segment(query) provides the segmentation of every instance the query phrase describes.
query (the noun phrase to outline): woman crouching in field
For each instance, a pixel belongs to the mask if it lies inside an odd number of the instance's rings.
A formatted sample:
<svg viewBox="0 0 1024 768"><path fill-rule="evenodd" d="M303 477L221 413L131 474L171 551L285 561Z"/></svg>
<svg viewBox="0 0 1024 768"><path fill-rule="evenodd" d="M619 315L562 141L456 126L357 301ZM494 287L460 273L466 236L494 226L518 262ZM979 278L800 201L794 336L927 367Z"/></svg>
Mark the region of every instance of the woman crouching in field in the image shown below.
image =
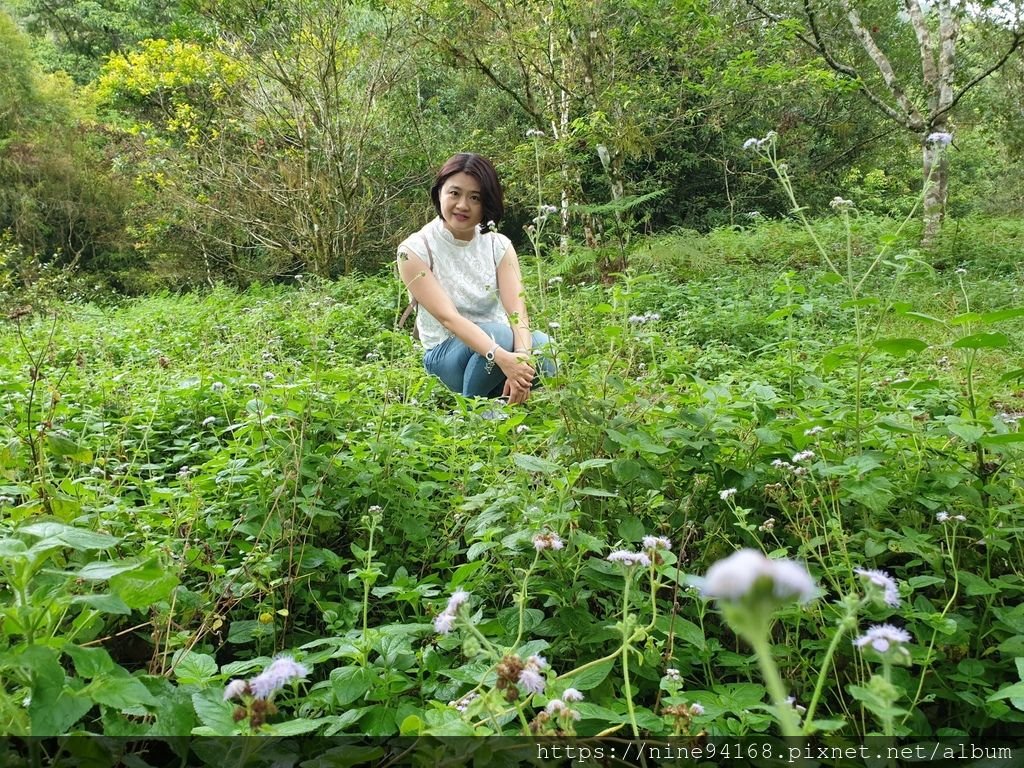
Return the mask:
<svg viewBox="0 0 1024 768"><path fill-rule="evenodd" d="M530 360L531 353L549 342L546 334L530 330L517 254L509 239L493 230L503 215L503 190L493 165L479 154L461 153L450 158L439 171L429 194L439 216L402 242L398 249L399 275L417 306L416 326L425 351L424 367L452 390L468 397L503 397L511 404L527 401L538 375ZM554 363L541 357L539 364L546 376L554 373Z"/></svg>

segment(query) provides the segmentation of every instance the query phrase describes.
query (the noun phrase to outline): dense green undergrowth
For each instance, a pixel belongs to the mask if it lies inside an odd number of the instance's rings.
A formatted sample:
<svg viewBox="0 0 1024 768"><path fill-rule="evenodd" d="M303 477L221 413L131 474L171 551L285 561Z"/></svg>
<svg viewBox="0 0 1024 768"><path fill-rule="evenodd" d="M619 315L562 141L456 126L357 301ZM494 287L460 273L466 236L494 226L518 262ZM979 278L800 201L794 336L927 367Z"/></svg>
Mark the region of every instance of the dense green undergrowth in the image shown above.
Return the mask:
<svg viewBox="0 0 1024 768"><path fill-rule="evenodd" d="M425 374L409 336L391 329L405 297L388 277L141 299L110 307L69 303L6 322L0 336L0 680L0 729L9 734L103 733L113 735L269 733L462 734L540 732L743 735L775 732L777 718L751 653L693 586L711 564L742 546L802 561L819 584L815 600L776 612L770 646L807 733L1014 737L1024 721L1024 580L1022 572L1020 321L1019 226L998 222L945 245L934 270L904 241L895 241L853 299L792 226L767 223L699 238L685 233L637 244L632 271L610 286L527 272L534 324L550 330L560 374L504 419L484 418L491 405L457 398ZM226 683L255 676L284 651L308 673L269 697L224 699ZM886 665L851 641L882 621L910 633L906 664ZM849 274L865 274L887 233L884 221L866 220L856 227ZM883 569L898 583L899 604L872 602L856 569ZM610 551L644 548L644 536L667 537L672 549L652 551L650 567L607 561ZM544 685L526 688L512 673L532 658ZM584 694L566 713L549 703L571 687ZM823 223L824 242L843 241L841 227ZM465 605L445 608L454 589L470 593ZM449 633L435 629L446 611L457 620Z"/></svg>

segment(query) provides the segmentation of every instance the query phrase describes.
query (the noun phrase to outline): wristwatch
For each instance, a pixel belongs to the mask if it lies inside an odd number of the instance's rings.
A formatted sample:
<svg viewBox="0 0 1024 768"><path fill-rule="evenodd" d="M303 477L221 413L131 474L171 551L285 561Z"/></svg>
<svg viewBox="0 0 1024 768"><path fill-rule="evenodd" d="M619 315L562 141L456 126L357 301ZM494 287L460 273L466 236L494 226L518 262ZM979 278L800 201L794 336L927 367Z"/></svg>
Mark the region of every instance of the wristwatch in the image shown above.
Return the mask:
<svg viewBox="0 0 1024 768"><path fill-rule="evenodd" d="M484 355L486 362L485 369L488 374L492 372L495 364L495 353L499 348L500 344L496 344Z"/></svg>

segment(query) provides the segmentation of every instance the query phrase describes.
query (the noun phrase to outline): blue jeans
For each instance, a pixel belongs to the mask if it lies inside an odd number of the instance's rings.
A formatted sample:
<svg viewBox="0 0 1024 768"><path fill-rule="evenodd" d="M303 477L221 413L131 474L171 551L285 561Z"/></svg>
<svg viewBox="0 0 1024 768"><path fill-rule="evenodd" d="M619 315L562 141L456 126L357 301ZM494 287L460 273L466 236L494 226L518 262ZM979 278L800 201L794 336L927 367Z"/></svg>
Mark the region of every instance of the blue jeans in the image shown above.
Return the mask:
<svg viewBox="0 0 1024 768"><path fill-rule="evenodd" d="M486 359L475 352L459 339L453 336L426 351L424 365L427 372L438 377L451 390L468 397L499 397L502 393L506 378L500 367L495 364L488 373ZM513 332L509 325L495 322L484 322L477 325L505 350L513 351ZM535 330L532 334L532 346L535 351L542 352L549 341L548 335ZM538 374L549 376L555 373L555 364L549 357L540 357Z"/></svg>

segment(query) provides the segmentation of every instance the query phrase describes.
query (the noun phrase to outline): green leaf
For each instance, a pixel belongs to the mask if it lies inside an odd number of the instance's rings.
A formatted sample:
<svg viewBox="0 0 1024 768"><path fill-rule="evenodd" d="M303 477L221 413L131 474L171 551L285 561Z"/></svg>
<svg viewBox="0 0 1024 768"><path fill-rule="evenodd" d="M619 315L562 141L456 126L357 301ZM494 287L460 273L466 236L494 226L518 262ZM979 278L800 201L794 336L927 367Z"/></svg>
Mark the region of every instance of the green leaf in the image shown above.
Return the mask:
<svg viewBox="0 0 1024 768"><path fill-rule="evenodd" d="M561 469L559 465L545 459L539 457L517 453L512 455L515 464L522 469L531 472L536 472L542 474L551 474L557 472Z"/></svg>
<svg viewBox="0 0 1024 768"><path fill-rule="evenodd" d="M1013 699L1024 699L1024 682L1018 682L1001 689L995 692L985 700L989 702L1003 700L1008 698Z"/></svg>
<svg viewBox="0 0 1024 768"><path fill-rule="evenodd" d="M987 324L999 322L1006 320L1024 317L1024 307L1010 308L981 314L981 322Z"/></svg>
<svg viewBox="0 0 1024 768"><path fill-rule="evenodd" d="M129 607L138 609L147 607L166 599L179 583L178 577L173 573L161 567L157 559L153 558L145 563L142 567L118 574L110 579L110 586Z"/></svg>
<svg viewBox="0 0 1024 768"><path fill-rule="evenodd" d="M452 576L450 587L454 588L460 585L468 578L485 565L486 560L477 560L474 562L468 562L459 567Z"/></svg>
<svg viewBox="0 0 1024 768"><path fill-rule="evenodd" d="M704 633L699 626L685 619L680 618L676 618L675 623L675 630L680 639L701 650L705 648L706 639Z"/></svg>
<svg viewBox="0 0 1024 768"><path fill-rule="evenodd" d="M565 681L565 687L573 687L581 691L590 690L601 684L608 676L614 666L614 660L608 660L577 673L572 673L566 676Z"/></svg>
<svg viewBox="0 0 1024 768"><path fill-rule="evenodd" d="M609 498L617 498L618 494L615 493L602 488L585 487L573 489L573 492L578 494L592 497Z"/></svg>
<svg viewBox="0 0 1024 768"><path fill-rule="evenodd" d="M978 441L987 433L984 427L960 422L951 421L946 424L948 431L968 444L972 444Z"/></svg>
<svg viewBox="0 0 1024 768"><path fill-rule="evenodd" d="M78 571L77 576L87 580L106 580L119 574L139 568L142 564L140 560L136 559L123 560L100 562L94 562L86 564Z"/></svg>
<svg viewBox="0 0 1024 768"><path fill-rule="evenodd" d="M221 691L214 689L209 689L192 695L192 701L196 715L201 723L210 730L210 735L231 735L237 732L238 727L233 719L234 705L223 700L223 695Z"/></svg>
<svg viewBox="0 0 1024 768"><path fill-rule="evenodd" d="M96 679L85 689L95 702L121 710L130 709L141 706L156 707L157 701L141 681L131 676L124 669L117 668L114 675Z"/></svg>
<svg viewBox="0 0 1024 768"><path fill-rule="evenodd" d="M68 644L63 650L73 659L76 671L80 677L89 679L103 675L113 673L116 667L108 652L103 647L82 647Z"/></svg>
<svg viewBox="0 0 1024 768"><path fill-rule="evenodd" d="M375 672L366 668L353 666L334 669L330 675L330 680L335 697L337 705L344 707L363 697L374 685L377 680Z"/></svg>
<svg viewBox="0 0 1024 768"><path fill-rule="evenodd" d="M891 431L906 434L914 434L918 431L911 425L902 423L894 417L887 416L879 419L878 424L881 428Z"/></svg>
<svg viewBox="0 0 1024 768"><path fill-rule="evenodd" d="M980 438L979 442L985 446L992 446L1009 445L1024 442L1024 432L1009 433L993 435L986 435Z"/></svg>
<svg viewBox="0 0 1024 768"><path fill-rule="evenodd" d="M174 676L181 684L200 684L207 683L212 678L216 676L218 667L216 661L212 656L192 651L186 651L177 655L173 663Z"/></svg>
<svg viewBox="0 0 1024 768"><path fill-rule="evenodd" d="M885 353L897 356L903 356L911 352L918 353L928 348L928 344L921 339L913 338L887 338L875 340L874 346Z"/></svg>
<svg viewBox="0 0 1024 768"><path fill-rule="evenodd" d="M17 666L27 672L31 679L31 698L28 708L31 736L51 736L62 735L92 707L92 703L88 698L78 697L65 690L65 673L54 650L38 645L29 647L13 658Z"/></svg>
<svg viewBox="0 0 1024 768"><path fill-rule="evenodd" d="M50 452L57 456L67 457L80 462L90 462L94 459L92 451L79 445L68 438L61 435L51 433L47 433L45 439L46 445Z"/></svg>
<svg viewBox="0 0 1024 768"><path fill-rule="evenodd" d="M855 685L848 685L847 690L854 698L861 702L873 713L881 717L896 717L906 713L905 710L889 704L873 690L869 688Z"/></svg>
<svg viewBox="0 0 1024 768"><path fill-rule="evenodd" d="M1002 348L1009 346L1010 342L1006 335L1002 333L978 333L959 338L951 344L951 348L964 349Z"/></svg>
<svg viewBox="0 0 1024 768"><path fill-rule="evenodd" d="M115 615L127 615L131 613L131 609L118 596L111 594L93 594L91 595L75 595L70 601L72 605L84 605L94 610L104 613Z"/></svg>
<svg viewBox="0 0 1024 768"><path fill-rule="evenodd" d="M7 558L12 559L24 557L28 551L27 546L21 540L10 538L0 539L0 558Z"/></svg>
<svg viewBox="0 0 1024 768"><path fill-rule="evenodd" d="M54 545L62 545L78 551L103 549L110 548L122 540L108 535L66 525L62 523L49 521L32 524L18 529L18 533L39 537L42 541L38 544Z"/></svg>
<svg viewBox="0 0 1024 768"><path fill-rule="evenodd" d="M319 719L315 720L304 718L297 718L292 720L287 720L283 722L271 724L261 731L261 735L266 734L272 736L293 736L310 733L324 726L325 722Z"/></svg>
<svg viewBox="0 0 1024 768"><path fill-rule="evenodd" d="M932 324L945 325L944 321L936 317L926 314L914 311L901 313L902 316L927 322Z"/></svg>

